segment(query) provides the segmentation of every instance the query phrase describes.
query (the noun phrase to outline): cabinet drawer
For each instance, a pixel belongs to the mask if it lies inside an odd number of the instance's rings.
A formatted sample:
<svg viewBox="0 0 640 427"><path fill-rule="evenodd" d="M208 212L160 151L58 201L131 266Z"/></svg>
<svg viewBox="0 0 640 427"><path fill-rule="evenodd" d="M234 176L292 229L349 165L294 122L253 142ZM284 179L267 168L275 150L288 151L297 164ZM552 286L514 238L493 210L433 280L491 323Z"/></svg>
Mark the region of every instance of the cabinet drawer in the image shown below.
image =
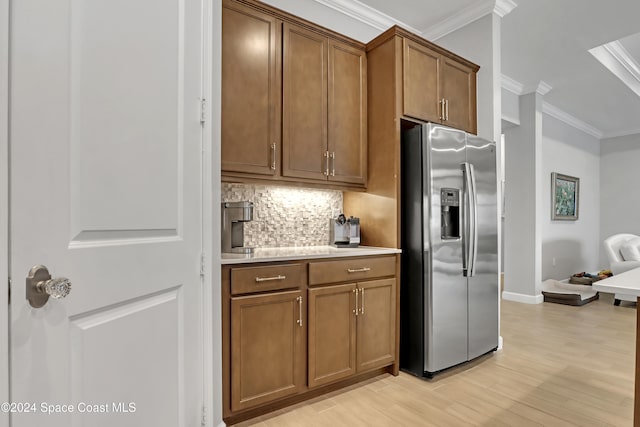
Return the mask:
<svg viewBox="0 0 640 427"><path fill-rule="evenodd" d="M284 289L298 288L305 284L305 269L303 264L288 264L284 265L234 268L231 269L231 291L232 295L256 292L277 290Z"/></svg>
<svg viewBox="0 0 640 427"><path fill-rule="evenodd" d="M378 277L395 276L396 259L394 255L385 257L372 257L344 260L325 262L309 263L309 286L322 284L353 281L359 281Z"/></svg>

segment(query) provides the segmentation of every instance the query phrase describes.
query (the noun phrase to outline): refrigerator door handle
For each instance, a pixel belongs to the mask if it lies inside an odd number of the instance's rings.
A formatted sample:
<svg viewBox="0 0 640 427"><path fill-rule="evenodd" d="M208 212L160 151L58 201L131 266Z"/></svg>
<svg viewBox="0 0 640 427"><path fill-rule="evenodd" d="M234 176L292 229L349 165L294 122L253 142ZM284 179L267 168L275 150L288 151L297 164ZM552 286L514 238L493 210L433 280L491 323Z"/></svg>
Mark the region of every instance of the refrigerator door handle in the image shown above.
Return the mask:
<svg viewBox="0 0 640 427"><path fill-rule="evenodd" d="M466 162L462 164L464 187L463 224L463 273L465 277L473 277L475 270L475 263L477 256L478 235L477 228L477 194L476 187L475 172L473 164Z"/></svg>
<svg viewBox="0 0 640 427"><path fill-rule="evenodd" d="M473 277L475 274L475 267L477 258L478 238L478 223L477 194L475 174L475 170L474 165L470 163L466 163L468 168L468 175L470 186L469 190L470 195L469 199L470 213L470 250L468 272L467 277Z"/></svg>
<svg viewBox="0 0 640 427"><path fill-rule="evenodd" d="M470 227L470 189L469 166L467 162L461 164L463 176L463 184L462 218L462 258L463 276L468 276L470 265Z"/></svg>

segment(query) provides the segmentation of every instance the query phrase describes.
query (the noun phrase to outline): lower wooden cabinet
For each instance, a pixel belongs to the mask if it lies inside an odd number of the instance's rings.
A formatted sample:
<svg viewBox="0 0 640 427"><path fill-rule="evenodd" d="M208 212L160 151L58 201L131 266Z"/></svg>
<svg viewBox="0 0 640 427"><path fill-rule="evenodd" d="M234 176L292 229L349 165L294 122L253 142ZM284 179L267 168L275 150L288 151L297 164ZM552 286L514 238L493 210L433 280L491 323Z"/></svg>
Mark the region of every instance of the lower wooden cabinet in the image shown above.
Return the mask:
<svg viewBox="0 0 640 427"><path fill-rule="evenodd" d="M231 410L236 411L246 409L280 398L298 393L305 385L306 350L303 291L293 291L231 298Z"/></svg>
<svg viewBox="0 0 640 427"><path fill-rule="evenodd" d="M395 327L396 309L396 278L358 283L359 293L360 312L357 318L357 371L363 371L391 364L395 359L395 351L396 331Z"/></svg>
<svg viewBox="0 0 640 427"><path fill-rule="evenodd" d="M396 280L393 278L309 289L308 344L308 384L310 388L339 380L357 373L388 365L395 361L396 315Z"/></svg>
<svg viewBox="0 0 640 427"><path fill-rule="evenodd" d="M222 356L223 374L223 418L229 425L323 393L386 372L398 375L397 308L397 281L398 255L386 255L339 258L324 260L298 260L290 262L257 263L222 266L222 310L223 342Z"/></svg>
<svg viewBox="0 0 640 427"><path fill-rule="evenodd" d="M331 286L309 289L308 294L308 311L309 315L308 334L308 384L310 388L348 377L356 373L356 331L355 298L356 284L347 284L345 285Z"/></svg>

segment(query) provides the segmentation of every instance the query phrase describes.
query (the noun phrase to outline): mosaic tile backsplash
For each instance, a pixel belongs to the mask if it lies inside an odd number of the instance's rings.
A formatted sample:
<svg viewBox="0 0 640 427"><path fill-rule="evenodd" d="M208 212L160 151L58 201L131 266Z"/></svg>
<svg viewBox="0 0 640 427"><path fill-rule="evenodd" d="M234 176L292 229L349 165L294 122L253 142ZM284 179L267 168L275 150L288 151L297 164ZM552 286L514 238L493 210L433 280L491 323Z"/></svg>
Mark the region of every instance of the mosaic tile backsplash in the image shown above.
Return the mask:
<svg viewBox="0 0 640 427"><path fill-rule="evenodd" d="M270 247L286 247L328 245L329 241L329 220L343 211L343 195L341 191L294 188L273 186L223 183L221 198L222 202L243 201L250 201L254 203L254 220L245 226L244 246L263 248Z"/></svg>

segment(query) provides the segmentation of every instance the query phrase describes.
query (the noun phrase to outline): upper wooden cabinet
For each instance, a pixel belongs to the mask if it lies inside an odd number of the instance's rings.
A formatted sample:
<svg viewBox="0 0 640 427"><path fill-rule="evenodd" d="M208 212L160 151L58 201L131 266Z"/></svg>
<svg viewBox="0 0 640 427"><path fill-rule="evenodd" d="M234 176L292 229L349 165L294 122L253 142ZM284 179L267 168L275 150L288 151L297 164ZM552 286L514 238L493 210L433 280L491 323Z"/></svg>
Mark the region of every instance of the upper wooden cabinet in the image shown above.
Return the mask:
<svg viewBox="0 0 640 427"><path fill-rule="evenodd" d="M403 115L417 118L427 121L438 122L442 119L440 79L441 55L431 49L413 41L403 39L403 97Z"/></svg>
<svg viewBox="0 0 640 427"><path fill-rule="evenodd" d="M403 37L402 62L403 66L402 85L403 115L427 121L439 123L476 134L476 74L478 67L464 60L450 57L429 46L426 41L420 42Z"/></svg>
<svg viewBox="0 0 640 427"><path fill-rule="evenodd" d="M222 27L222 148L222 173L229 172L247 173L268 176L277 176L280 165L278 157L281 146L281 21L273 16L245 6L234 1L225 0L223 4Z"/></svg>
<svg viewBox="0 0 640 427"><path fill-rule="evenodd" d="M366 96L366 54L364 45L311 23L253 0L224 0L223 23L222 172L223 180L272 180L363 188L366 184L367 165Z"/></svg>
<svg viewBox="0 0 640 427"><path fill-rule="evenodd" d="M283 176L289 177L326 180L327 126L327 76L328 38L299 26L285 23L283 47L284 54L283 93Z"/></svg>
<svg viewBox="0 0 640 427"><path fill-rule="evenodd" d="M462 129L473 134L477 134L476 81L476 74L477 70L465 64L443 56L441 62L441 90L442 98L445 103L445 115L442 123L448 126L455 128Z"/></svg>
<svg viewBox="0 0 640 427"><path fill-rule="evenodd" d="M363 49L358 49L300 26L285 23L283 46L283 176L364 185L366 181L366 57Z"/></svg>
<svg viewBox="0 0 640 427"><path fill-rule="evenodd" d="M367 66L365 51L335 40L329 40L328 107L328 149L331 165L328 180L338 182L365 185L367 177L367 99L366 94L367 88L366 75Z"/></svg>

